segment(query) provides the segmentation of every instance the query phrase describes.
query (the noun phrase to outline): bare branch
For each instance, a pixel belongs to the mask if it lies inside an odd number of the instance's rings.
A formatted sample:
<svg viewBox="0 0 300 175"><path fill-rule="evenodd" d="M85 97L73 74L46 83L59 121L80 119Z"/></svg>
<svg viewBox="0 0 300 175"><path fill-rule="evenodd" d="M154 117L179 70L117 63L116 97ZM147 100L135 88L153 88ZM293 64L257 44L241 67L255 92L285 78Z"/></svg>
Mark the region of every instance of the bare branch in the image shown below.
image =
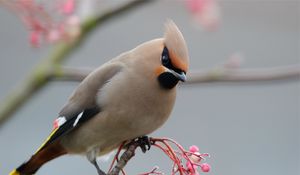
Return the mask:
<svg viewBox="0 0 300 175"><path fill-rule="evenodd" d="M80 82L90 73L95 69L87 68L83 68L65 67L60 67L62 68L58 71L54 71L48 72L48 77L55 80L62 81L76 81Z"/></svg>
<svg viewBox="0 0 300 175"><path fill-rule="evenodd" d="M205 83L228 82L249 82L266 81L283 80L300 79L300 65L292 65L290 66L269 68L253 69L235 69L217 68L209 70L203 71L191 71L188 75L187 82L181 85L190 84ZM59 75L51 74L48 76L56 80L67 81L82 81L93 69L84 68L79 68L63 67Z"/></svg>
<svg viewBox="0 0 300 175"><path fill-rule="evenodd" d="M49 73L57 76L58 78L61 73L60 70L61 62L66 59L69 54L73 52L79 46L95 28L101 26L105 22L114 18L115 17L120 15L148 2L151 0L132 0L127 2L116 8L110 9L103 13L99 16L89 19L83 23L81 27L82 29L81 35L77 38L71 43L70 42L66 43L62 42L56 45L52 53L34 68L32 72L29 74L28 78L23 81L23 83L9 93L9 94L3 101L0 106L0 124L3 124L5 120L9 118L13 113L36 93L40 89L46 85L49 81Z"/></svg>
<svg viewBox="0 0 300 175"><path fill-rule="evenodd" d="M218 68L206 71L196 72L191 72L189 75L188 79L187 84L204 83L223 82L237 82L264 81L283 80L296 79L300 79L300 66L298 65L290 65L292 66L278 67L269 68L253 69L234 69Z"/></svg>

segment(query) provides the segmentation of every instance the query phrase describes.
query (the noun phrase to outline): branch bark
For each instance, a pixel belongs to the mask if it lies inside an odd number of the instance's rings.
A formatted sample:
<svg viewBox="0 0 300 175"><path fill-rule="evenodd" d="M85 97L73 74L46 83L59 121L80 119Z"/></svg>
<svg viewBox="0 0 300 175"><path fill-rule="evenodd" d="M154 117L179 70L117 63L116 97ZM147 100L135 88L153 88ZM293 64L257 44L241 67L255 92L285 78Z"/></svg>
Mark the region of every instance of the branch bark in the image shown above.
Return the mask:
<svg viewBox="0 0 300 175"><path fill-rule="evenodd" d="M56 77L57 76L64 72L61 72L61 65L62 61L66 59L80 44L82 44L89 34L97 27L101 26L105 22L114 18L120 15L130 11L141 5L145 4L151 0L132 0L125 3L120 6L113 9L110 9L103 13L99 16L91 18L84 22L81 27L82 31L80 36L71 43L60 43L56 45L49 57L45 58L42 62L37 65L29 75L27 79L24 80L22 84L15 89L11 91L7 97L3 100L0 106L0 126L21 106L34 95L37 91L43 87L48 83L50 79L49 74L55 73Z"/></svg>
<svg viewBox="0 0 300 175"><path fill-rule="evenodd" d="M135 151L136 149L139 145L140 144L136 141L133 141L131 142L127 145L128 147L125 152L121 155L120 159L111 171L106 174L108 175L119 175L120 171L122 171L130 159L135 155Z"/></svg>

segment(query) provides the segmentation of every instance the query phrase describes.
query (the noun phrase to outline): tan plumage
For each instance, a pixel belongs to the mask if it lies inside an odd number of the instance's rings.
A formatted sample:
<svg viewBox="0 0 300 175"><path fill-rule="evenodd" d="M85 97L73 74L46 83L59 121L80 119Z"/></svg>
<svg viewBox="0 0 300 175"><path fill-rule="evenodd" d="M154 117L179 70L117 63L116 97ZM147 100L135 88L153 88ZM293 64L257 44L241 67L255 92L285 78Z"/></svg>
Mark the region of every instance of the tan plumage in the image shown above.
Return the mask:
<svg viewBox="0 0 300 175"><path fill-rule="evenodd" d="M61 153L78 154L85 154L94 165L96 156L105 154L118 147L123 141L132 139L149 134L158 128L166 121L170 114L174 104L176 96L176 87L178 80L185 81L185 74L188 69L188 53L185 41L177 27L171 20L166 23L165 35L164 38L155 39L144 43L129 51L122 54L101 66L89 75L78 87L71 96L69 100L60 113L67 121L59 127L54 136L51 137L34 156L36 157L41 152L45 152L50 145L57 145L62 148L57 152L58 157ZM11 174L33 173L39 168L31 169L29 165L36 165L35 161L29 161L21 166ZM80 112L95 108L100 110L94 114L89 116L89 112L83 113ZM67 126L69 120L73 122L72 123ZM61 131L62 134L56 134Z"/></svg>

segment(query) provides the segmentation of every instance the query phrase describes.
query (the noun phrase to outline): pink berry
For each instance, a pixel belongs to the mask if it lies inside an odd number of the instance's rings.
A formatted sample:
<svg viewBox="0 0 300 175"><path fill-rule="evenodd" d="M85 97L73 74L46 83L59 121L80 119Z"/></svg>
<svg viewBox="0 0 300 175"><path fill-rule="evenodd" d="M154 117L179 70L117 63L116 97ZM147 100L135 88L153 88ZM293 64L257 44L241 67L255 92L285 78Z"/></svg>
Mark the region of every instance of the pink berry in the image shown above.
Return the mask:
<svg viewBox="0 0 300 175"><path fill-rule="evenodd" d="M195 145L193 145L189 147L189 151L193 153L195 152L199 152L199 148Z"/></svg>
<svg viewBox="0 0 300 175"><path fill-rule="evenodd" d="M209 172L211 168L211 167L208 163L204 163L199 166L201 166L201 170L204 172Z"/></svg>

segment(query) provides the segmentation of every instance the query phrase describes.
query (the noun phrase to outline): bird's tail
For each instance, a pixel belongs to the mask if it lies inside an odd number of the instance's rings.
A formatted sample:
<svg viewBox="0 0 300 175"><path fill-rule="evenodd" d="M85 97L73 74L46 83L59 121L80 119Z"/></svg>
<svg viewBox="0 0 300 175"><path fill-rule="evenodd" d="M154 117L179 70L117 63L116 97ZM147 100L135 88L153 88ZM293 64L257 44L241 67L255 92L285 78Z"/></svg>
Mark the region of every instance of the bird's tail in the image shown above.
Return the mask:
<svg viewBox="0 0 300 175"><path fill-rule="evenodd" d="M42 149L37 151L29 160L25 162L17 168L12 171L11 171L9 175L29 175L33 174L45 163L55 158L65 154L67 153L65 149L58 143L60 142L56 142L49 145Z"/></svg>

